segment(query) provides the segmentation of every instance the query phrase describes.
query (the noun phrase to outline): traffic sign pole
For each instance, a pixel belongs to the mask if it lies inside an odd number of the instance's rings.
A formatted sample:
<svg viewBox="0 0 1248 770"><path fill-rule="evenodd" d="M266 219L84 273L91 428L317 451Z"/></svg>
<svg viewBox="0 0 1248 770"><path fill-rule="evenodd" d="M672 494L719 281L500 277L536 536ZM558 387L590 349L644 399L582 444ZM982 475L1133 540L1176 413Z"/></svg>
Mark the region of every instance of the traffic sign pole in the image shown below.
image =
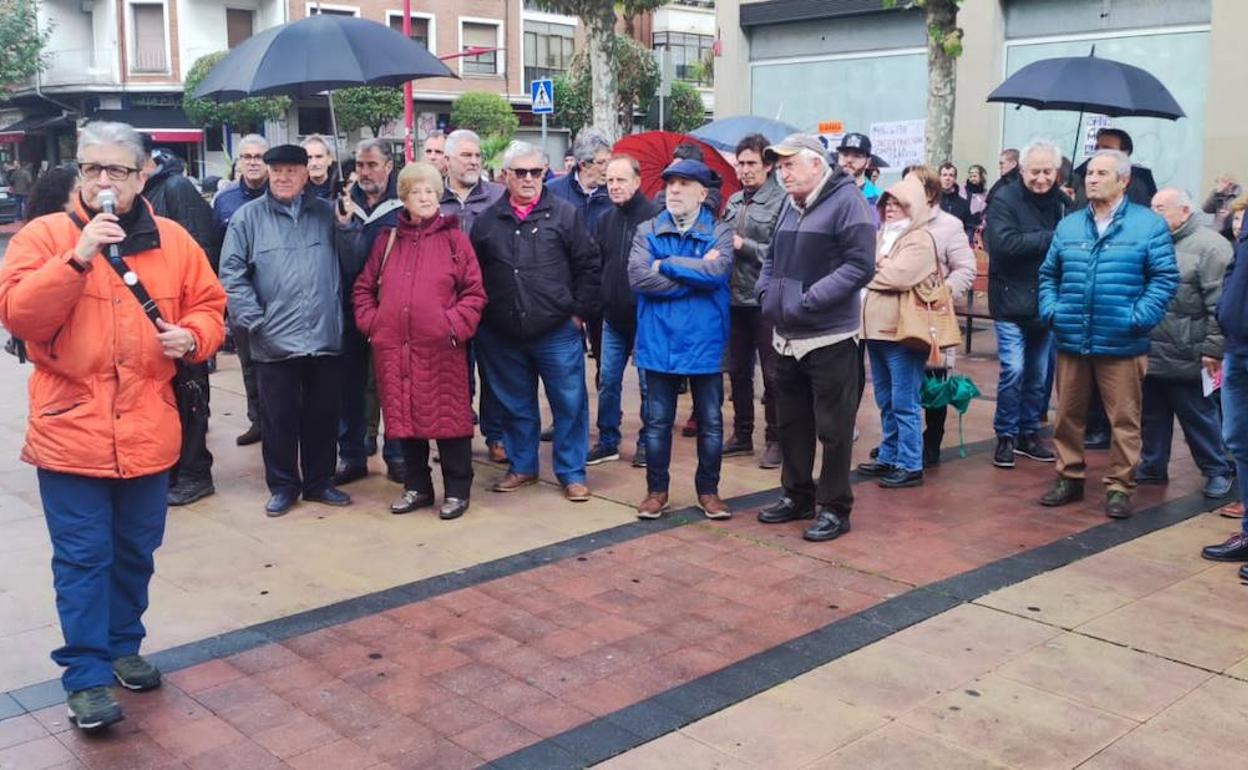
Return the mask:
<svg viewBox="0 0 1248 770"><path fill-rule="evenodd" d="M541 141L543 151L548 152L547 144L548 128L548 115L553 114L555 110L554 99L554 85L552 79L541 79L530 82L530 95L531 107L533 114L541 116Z"/></svg>

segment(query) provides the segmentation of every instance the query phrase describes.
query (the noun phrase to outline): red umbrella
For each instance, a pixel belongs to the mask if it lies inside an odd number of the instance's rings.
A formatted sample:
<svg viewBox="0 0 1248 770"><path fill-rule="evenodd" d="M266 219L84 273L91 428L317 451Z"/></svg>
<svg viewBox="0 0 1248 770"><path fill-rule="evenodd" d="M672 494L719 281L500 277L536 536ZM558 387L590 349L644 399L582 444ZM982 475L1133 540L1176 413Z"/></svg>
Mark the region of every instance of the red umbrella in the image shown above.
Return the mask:
<svg viewBox="0 0 1248 770"><path fill-rule="evenodd" d="M614 153L632 156L640 162L642 179L641 190L647 196L653 198L664 187L660 174L671 163L674 149L681 144L693 144L702 151L704 163L723 180L723 202L741 188L734 169L710 144L684 134L661 131L650 131L626 136L614 145Z"/></svg>

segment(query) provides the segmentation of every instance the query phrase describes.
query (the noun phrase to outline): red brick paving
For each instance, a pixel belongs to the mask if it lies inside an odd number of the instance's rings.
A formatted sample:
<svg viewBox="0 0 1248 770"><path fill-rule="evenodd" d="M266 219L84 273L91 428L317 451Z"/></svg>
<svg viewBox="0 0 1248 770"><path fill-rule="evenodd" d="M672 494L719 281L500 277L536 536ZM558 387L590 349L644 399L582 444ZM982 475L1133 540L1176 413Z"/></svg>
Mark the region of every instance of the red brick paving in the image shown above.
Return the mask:
<svg viewBox="0 0 1248 770"><path fill-rule="evenodd" d="M936 469L922 488L892 492L859 483L853 533L832 544L809 544L800 539L801 525L765 527L745 512L725 524L700 524L668 530L518 574L172 673L160 691L140 695L120 693L129 718L104 739L90 739L68 729L60 706L0 723L0 767L42 767L333 768L473 767L713 671L910 589L1103 523L1096 494L1080 507L1046 511L1033 503L1051 481L1052 468L1029 463L1009 472L994 469L983 455ZM1195 491L1201 480L1176 457L1171 487L1141 489L1136 501L1142 507ZM1105 461L1101 453L1091 455L1094 467Z"/></svg>

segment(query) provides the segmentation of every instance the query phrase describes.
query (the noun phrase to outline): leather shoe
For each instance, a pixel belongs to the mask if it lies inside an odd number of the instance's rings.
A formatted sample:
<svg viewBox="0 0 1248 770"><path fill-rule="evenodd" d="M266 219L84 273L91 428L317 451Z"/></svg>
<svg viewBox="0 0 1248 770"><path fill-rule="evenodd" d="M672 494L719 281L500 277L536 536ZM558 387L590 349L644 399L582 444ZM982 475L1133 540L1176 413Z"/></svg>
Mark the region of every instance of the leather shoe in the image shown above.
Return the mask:
<svg viewBox="0 0 1248 770"><path fill-rule="evenodd" d="M289 490L279 490L271 495L265 506L265 512L268 517L279 517L287 513L297 500L297 494Z"/></svg>
<svg viewBox="0 0 1248 770"><path fill-rule="evenodd" d="M1080 480L1070 479L1059 477L1053 486L1039 501L1042 506L1051 507L1063 506L1084 499L1084 482Z"/></svg>
<svg viewBox="0 0 1248 770"><path fill-rule="evenodd" d="M1085 449L1094 450L1100 450L1109 449L1111 441L1110 433L1089 433L1085 435L1084 446Z"/></svg>
<svg viewBox="0 0 1248 770"><path fill-rule="evenodd" d="M350 505L352 501L351 497L346 493L331 486L316 492L305 492L304 496L304 500L337 507L341 507Z"/></svg>
<svg viewBox="0 0 1248 770"><path fill-rule="evenodd" d="M508 460L507 454L501 442L487 442L488 457L491 462L498 464L506 464Z"/></svg>
<svg viewBox="0 0 1248 770"><path fill-rule="evenodd" d="M468 499L457 498L453 497L447 497L444 502L439 511L439 518L443 520L452 520L460 517L468 510L469 504Z"/></svg>
<svg viewBox="0 0 1248 770"><path fill-rule="evenodd" d="M1218 499L1227 496L1231 491L1233 487L1233 481L1231 477L1227 476L1215 476L1208 478L1202 492L1205 497L1211 499Z"/></svg>
<svg viewBox="0 0 1248 770"><path fill-rule="evenodd" d="M722 446L722 457L749 455L754 453L753 441L748 438L734 435Z"/></svg>
<svg viewBox="0 0 1248 770"><path fill-rule="evenodd" d="M215 494L215 488L211 480L195 481L187 481L179 480L179 482L171 486L168 491L167 502L169 506L185 506L204 498Z"/></svg>
<svg viewBox="0 0 1248 770"><path fill-rule="evenodd" d="M815 517L815 512L813 506L805 507L800 507L790 498L786 496L770 506L763 508L758 514L757 518L760 523L769 524L776 524L794 521L811 519Z"/></svg>
<svg viewBox="0 0 1248 770"><path fill-rule="evenodd" d="M1238 572L1238 575L1241 580L1248 581L1248 564L1241 566Z"/></svg>
<svg viewBox="0 0 1248 770"><path fill-rule="evenodd" d="M1202 549L1201 556L1207 560L1232 562L1243 561L1248 561L1248 536L1240 531L1221 544L1208 546Z"/></svg>
<svg viewBox="0 0 1248 770"><path fill-rule="evenodd" d="M585 484L579 483L570 483L564 486L564 496L567 501L577 503L586 502L591 499L591 494L589 489Z"/></svg>
<svg viewBox="0 0 1248 770"><path fill-rule="evenodd" d="M861 464L857 465L857 471L862 475L870 477L883 477L888 475L895 470L894 466L876 461Z"/></svg>
<svg viewBox="0 0 1248 770"><path fill-rule="evenodd" d="M699 494L697 505L703 511L706 518L713 520L724 520L732 518L732 512L726 503L716 494Z"/></svg>
<svg viewBox="0 0 1248 770"><path fill-rule="evenodd" d="M879 479L878 486L888 489L912 487L923 485L923 470L913 471L907 471L901 468L895 468L887 475Z"/></svg>
<svg viewBox="0 0 1248 770"><path fill-rule="evenodd" d="M682 437L691 438L698 435L698 423L695 416L691 415L683 425L681 432Z"/></svg>
<svg viewBox="0 0 1248 770"><path fill-rule="evenodd" d="M532 485L538 483L538 477L534 475L507 473L503 478L491 487L492 491L502 493L509 493L514 492L526 486Z"/></svg>
<svg viewBox="0 0 1248 770"><path fill-rule="evenodd" d="M366 465L348 465L343 463L338 466L333 477L333 484L336 486L342 486L367 477L369 473L368 469Z"/></svg>
<svg viewBox="0 0 1248 770"><path fill-rule="evenodd" d="M803 539L813 542L822 542L832 540L850 531L850 518L848 514L839 514L827 509L820 511L815 521L803 534Z"/></svg>
<svg viewBox="0 0 1248 770"><path fill-rule="evenodd" d="M1106 515L1110 518L1119 519L1123 519L1130 518L1133 513L1130 502L1130 498L1126 493L1119 491L1112 491L1107 493L1105 508Z"/></svg>
<svg viewBox="0 0 1248 770"><path fill-rule="evenodd" d="M430 494L414 490L405 490L401 496L393 503L390 506L391 513L397 515L409 513L418 509L431 506L434 502L434 497Z"/></svg>
<svg viewBox="0 0 1248 770"><path fill-rule="evenodd" d="M236 439L236 445L241 446L245 446L254 444L260 442L262 438L261 430L258 426L253 424L244 433L239 435Z"/></svg>
<svg viewBox="0 0 1248 770"><path fill-rule="evenodd" d="M667 492L649 492L646 498L637 506L637 515L639 519L651 520L661 518L664 512L669 509L669 496Z"/></svg>

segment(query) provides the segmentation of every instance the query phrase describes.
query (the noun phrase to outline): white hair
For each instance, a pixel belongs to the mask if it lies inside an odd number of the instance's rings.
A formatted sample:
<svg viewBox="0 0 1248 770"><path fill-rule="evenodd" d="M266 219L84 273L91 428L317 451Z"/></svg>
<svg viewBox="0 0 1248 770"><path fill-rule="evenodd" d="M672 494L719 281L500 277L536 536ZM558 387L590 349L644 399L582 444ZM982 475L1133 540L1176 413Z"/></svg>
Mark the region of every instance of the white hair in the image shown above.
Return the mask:
<svg viewBox="0 0 1248 770"><path fill-rule="evenodd" d="M471 142L480 147L481 143L481 138L477 133L468 129L458 129L447 135L444 149L447 155L452 155L460 143L467 141Z"/></svg>
<svg viewBox="0 0 1248 770"><path fill-rule="evenodd" d="M502 160L502 169L512 169L515 161L523 157L538 156L543 165L549 166L549 158L546 152L538 146L523 141L515 140L510 143L504 152Z"/></svg>
<svg viewBox="0 0 1248 770"><path fill-rule="evenodd" d="M85 125L79 132L77 146L79 152L88 147L107 145L118 146L132 152L137 168L143 168L149 156L145 151L141 135L133 127L126 123L102 121L93 121Z"/></svg>
<svg viewBox="0 0 1248 770"><path fill-rule="evenodd" d="M610 153L613 147L603 134L593 129L586 129L579 133L572 147L572 153L578 163L592 162L598 153L604 151Z"/></svg>
<svg viewBox="0 0 1248 770"><path fill-rule="evenodd" d="M1175 206L1179 208L1184 208L1193 209L1193 203L1191 197L1186 190L1175 187L1166 187L1158 191L1157 195L1167 194L1173 197Z"/></svg>
<svg viewBox="0 0 1248 770"><path fill-rule="evenodd" d="M828 165L828 159L826 154L817 152L808 148L800 148L796 154L796 156L807 160L814 159L819 161L826 166Z"/></svg>
<svg viewBox="0 0 1248 770"><path fill-rule="evenodd" d="M317 143L321 144L331 158L336 157L335 149L326 138L318 133L314 133L309 135L301 142L300 146L306 150L309 144L313 143Z"/></svg>
<svg viewBox="0 0 1248 770"><path fill-rule="evenodd" d="M1130 176L1131 172L1131 162L1129 156L1121 150L1105 149L1095 151L1090 158L1108 157L1114 160L1114 169L1118 179L1124 179Z"/></svg>
<svg viewBox="0 0 1248 770"><path fill-rule="evenodd" d="M254 133L243 136L239 141L238 145L240 149L245 145L252 144L260 146L263 152L269 150L269 144L265 137Z"/></svg>
<svg viewBox="0 0 1248 770"><path fill-rule="evenodd" d="M1024 148L1019 158L1020 165L1026 167L1033 156L1039 153L1048 154L1052 161L1053 168L1060 168L1062 164L1062 154L1058 147L1052 142L1042 138L1034 140Z"/></svg>

